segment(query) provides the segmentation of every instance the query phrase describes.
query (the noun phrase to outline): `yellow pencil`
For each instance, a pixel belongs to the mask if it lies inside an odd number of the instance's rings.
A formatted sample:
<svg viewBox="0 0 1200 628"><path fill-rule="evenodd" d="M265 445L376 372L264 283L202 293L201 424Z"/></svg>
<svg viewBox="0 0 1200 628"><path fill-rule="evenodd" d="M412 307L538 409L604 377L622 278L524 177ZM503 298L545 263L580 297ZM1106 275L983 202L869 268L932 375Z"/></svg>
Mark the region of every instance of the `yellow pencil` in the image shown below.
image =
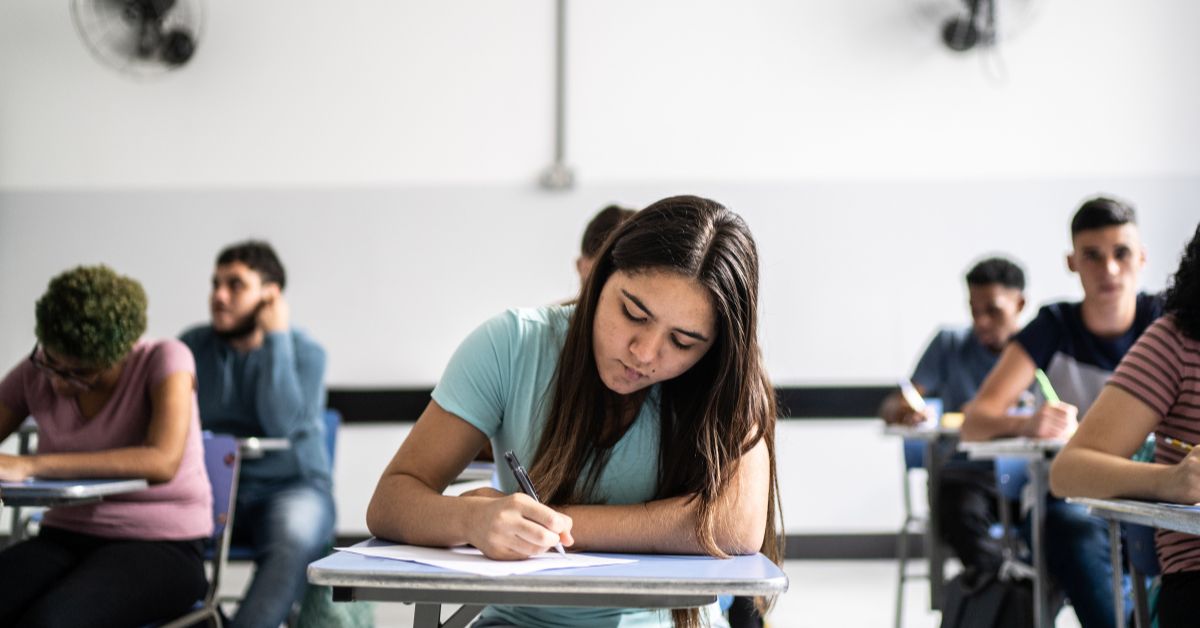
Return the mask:
<svg viewBox="0 0 1200 628"><path fill-rule="evenodd" d="M1192 445L1174 438L1168 437L1163 437L1161 440L1166 444L1171 446L1185 453L1189 453L1194 449L1194 445Z"/></svg>

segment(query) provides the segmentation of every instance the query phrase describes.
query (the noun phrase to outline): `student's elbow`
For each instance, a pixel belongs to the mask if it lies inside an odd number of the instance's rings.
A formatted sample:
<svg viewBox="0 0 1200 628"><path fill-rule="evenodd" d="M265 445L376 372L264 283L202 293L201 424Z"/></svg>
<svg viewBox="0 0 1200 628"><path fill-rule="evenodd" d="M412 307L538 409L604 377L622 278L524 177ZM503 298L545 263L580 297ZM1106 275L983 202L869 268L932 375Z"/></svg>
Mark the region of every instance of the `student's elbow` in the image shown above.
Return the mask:
<svg viewBox="0 0 1200 628"><path fill-rule="evenodd" d="M1072 481L1072 471L1075 463L1073 453L1067 448L1056 457L1051 466L1049 477L1049 489L1055 496L1063 498L1076 495L1077 489Z"/></svg>
<svg viewBox="0 0 1200 628"><path fill-rule="evenodd" d="M147 467L144 475L148 483L153 484L159 484L168 482L175 478L181 465L182 459L182 452L177 456L159 452L151 458L150 463Z"/></svg>
<svg viewBox="0 0 1200 628"><path fill-rule="evenodd" d="M760 529L756 531L752 530L744 530L728 538L724 539L720 546L721 551L726 554L731 556L750 555L757 553L761 550L765 534L765 529Z"/></svg>

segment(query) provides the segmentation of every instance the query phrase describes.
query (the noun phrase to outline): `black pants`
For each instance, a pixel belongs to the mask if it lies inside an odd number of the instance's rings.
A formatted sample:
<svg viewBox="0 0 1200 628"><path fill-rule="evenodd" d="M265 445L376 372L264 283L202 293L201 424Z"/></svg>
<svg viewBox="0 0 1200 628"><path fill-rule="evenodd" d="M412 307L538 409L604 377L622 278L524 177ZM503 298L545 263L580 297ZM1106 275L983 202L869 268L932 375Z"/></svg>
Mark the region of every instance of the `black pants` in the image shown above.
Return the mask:
<svg viewBox="0 0 1200 628"><path fill-rule="evenodd" d="M1194 628L1197 624L1197 601L1200 597L1200 571L1189 571L1162 575L1157 614L1159 628Z"/></svg>
<svg viewBox="0 0 1200 628"><path fill-rule="evenodd" d="M0 626L38 627L105 626L128 628L182 615L204 596L208 588L204 570L202 541L140 541L102 538L43 526L38 536L0 552Z"/></svg>
<svg viewBox="0 0 1200 628"><path fill-rule="evenodd" d="M990 572L998 569L1003 559L1003 543L990 535L990 528L1000 521L995 473L990 465L956 465L952 463L941 471L936 514L942 538L951 547L966 568L972 568L982 572Z"/></svg>

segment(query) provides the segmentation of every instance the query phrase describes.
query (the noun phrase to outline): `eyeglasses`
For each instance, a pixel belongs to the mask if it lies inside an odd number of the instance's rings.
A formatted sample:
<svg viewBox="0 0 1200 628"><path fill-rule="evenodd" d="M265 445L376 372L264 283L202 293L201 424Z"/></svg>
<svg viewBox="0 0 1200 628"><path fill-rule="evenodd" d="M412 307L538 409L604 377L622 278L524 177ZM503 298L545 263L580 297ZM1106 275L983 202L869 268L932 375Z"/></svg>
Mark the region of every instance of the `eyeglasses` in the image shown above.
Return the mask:
<svg viewBox="0 0 1200 628"><path fill-rule="evenodd" d="M45 358L45 352L40 343L35 345L28 358L34 366L45 374L54 376L82 389L89 389L94 385L101 369L64 369L56 367L47 362Z"/></svg>

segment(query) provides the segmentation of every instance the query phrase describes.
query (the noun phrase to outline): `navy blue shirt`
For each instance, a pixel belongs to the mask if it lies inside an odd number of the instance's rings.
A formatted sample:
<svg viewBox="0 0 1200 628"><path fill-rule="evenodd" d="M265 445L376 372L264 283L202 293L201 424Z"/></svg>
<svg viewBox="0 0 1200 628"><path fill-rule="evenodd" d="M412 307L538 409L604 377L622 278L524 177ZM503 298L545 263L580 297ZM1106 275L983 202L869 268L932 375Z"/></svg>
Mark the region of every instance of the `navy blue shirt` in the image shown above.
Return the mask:
<svg viewBox="0 0 1200 628"><path fill-rule="evenodd" d="M1037 367L1045 371L1060 399L1077 407L1079 416L1083 417L1120 361L1141 335L1163 312L1162 296L1138 293L1134 322L1125 333L1114 338L1102 338L1089 331L1083 322L1081 302L1060 302L1041 307L1037 316L1014 338L1033 360Z"/></svg>
<svg viewBox="0 0 1200 628"><path fill-rule="evenodd" d="M960 412L963 405L974 398L980 386L1000 356L981 344L970 327L940 330L930 343L918 363L912 375L912 381L923 388L927 397L941 398L945 412Z"/></svg>

